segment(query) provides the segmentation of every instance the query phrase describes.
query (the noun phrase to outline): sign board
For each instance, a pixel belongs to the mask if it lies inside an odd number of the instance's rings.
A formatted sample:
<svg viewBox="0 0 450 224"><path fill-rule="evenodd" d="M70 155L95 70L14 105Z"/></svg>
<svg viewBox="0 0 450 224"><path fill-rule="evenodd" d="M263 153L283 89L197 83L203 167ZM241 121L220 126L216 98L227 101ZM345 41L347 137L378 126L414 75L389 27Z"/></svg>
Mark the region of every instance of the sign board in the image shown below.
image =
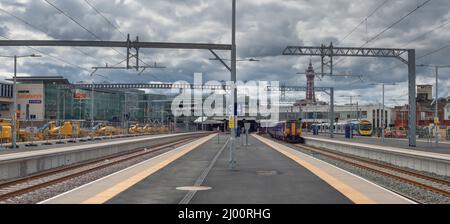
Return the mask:
<svg viewBox="0 0 450 224"><path fill-rule="evenodd" d="M42 100L29 100L29 104L42 104Z"/></svg>
<svg viewBox="0 0 450 224"><path fill-rule="evenodd" d="M79 100L84 100L88 99L88 94L84 92L80 91L76 91L74 94L74 99Z"/></svg>
<svg viewBox="0 0 450 224"><path fill-rule="evenodd" d="M38 94L22 93L18 93L17 95L18 99L41 99L43 98L42 94Z"/></svg>
<svg viewBox="0 0 450 224"><path fill-rule="evenodd" d="M229 119L229 128L231 129L235 129L236 127L235 117L234 116L230 116Z"/></svg>

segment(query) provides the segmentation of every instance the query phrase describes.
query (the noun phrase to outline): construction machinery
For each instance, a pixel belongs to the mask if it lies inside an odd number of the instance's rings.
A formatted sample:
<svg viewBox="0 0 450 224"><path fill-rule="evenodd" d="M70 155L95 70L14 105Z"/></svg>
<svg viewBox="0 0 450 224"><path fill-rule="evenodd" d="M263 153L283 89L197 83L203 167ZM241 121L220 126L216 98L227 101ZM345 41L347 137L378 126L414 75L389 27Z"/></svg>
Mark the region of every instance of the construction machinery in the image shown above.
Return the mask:
<svg viewBox="0 0 450 224"><path fill-rule="evenodd" d="M134 124L136 125L132 125L129 129L129 133L132 134L139 134L144 133L144 131L143 127L142 127L138 124Z"/></svg>
<svg viewBox="0 0 450 224"><path fill-rule="evenodd" d="M3 144L3 142L7 142L8 143L12 141L12 129L11 120L1 119L0 120L0 140Z"/></svg>
<svg viewBox="0 0 450 224"><path fill-rule="evenodd" d="M154 127L152 127L154 126L150 124L146 124L143 128L143 131L146 133L150 134L154 134L156 132L156 128Z"/></svg>
<svg viewBox="0 0 450 224"><path fill-rule="evenodd" d="M62 126L58 126L57 122L55 121L51 121L39 129L38 135L37 135L39 139L44 140L44 139L67 138L78 137L82 137L82 132L80 126L80 122L70 122L68 121L64 122Z"/></svg>
<svg viewBox="0 0 450 224"><path fill-rule="evenodd" d="M119 135L121 132L122 131L118 128L108 125L104 123L99 123L101 124L97 124L93 129L95 137L96 136L108 136Z"/></svg>

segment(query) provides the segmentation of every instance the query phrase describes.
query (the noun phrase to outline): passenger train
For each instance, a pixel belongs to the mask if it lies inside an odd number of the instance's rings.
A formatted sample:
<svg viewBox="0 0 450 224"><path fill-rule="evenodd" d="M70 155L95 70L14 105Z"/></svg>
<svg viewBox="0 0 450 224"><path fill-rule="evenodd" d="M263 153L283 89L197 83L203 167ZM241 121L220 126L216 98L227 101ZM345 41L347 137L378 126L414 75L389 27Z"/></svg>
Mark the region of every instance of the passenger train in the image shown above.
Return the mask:
<svg viewBox="0 0 450 224"><path fill-rule="evenodd" d="M271 124L272 127L268 127L268 134L273 138L274 138L291 143L304 143L305 141L301 134L303 134L302 123L301 119L297 120L294 120L279 122Z"/></svg>
<svg viewBox="0 0 450 224"><path fill-rule="evenodd" d="M347 120L349 121L338 122L335 126L335 133L340 134L345 134L345 130L348 125L351 127L352 132L354 136L372 136L373 132L373 127L370 121L366 120ZM311 130L314 130L317 126L319 133L329 133L330 131L330 123L323 123L321 124L315 124L311 125Z"/></svg>

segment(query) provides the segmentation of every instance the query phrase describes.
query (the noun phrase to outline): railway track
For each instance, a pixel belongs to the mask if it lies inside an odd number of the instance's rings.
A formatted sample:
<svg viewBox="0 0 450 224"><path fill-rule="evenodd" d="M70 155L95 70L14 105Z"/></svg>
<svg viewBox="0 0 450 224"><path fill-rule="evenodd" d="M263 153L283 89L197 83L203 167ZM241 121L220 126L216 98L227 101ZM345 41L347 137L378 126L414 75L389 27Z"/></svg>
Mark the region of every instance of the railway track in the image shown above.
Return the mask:
<svg viewBox="0 0 450 224"><path fill-rule="evenodd" d="M171 148L176 148L198 138L196 137L190 137L174 142L154 146L149 149L145 148L136 149L131 151L97 159L78 164L50 170L33 175L1 183L0 184L0 201L4 201L16 197L38 190L46 188L63 182L69 180L118 164L122 163L145 156L158 153Z"/></svg>
<svg viewBox="0 0 450 224"><path fill-rule="evenodd" d="M300 148L313 152L321 154L332 159L340 161L362 169L388 177L432 192L448 197L450 197L450 181L434 177L420 173L407 170L397 167L391 165L383 164L371 161L370 160L329 150L316 148L298 144L293 146Z"/></svg>

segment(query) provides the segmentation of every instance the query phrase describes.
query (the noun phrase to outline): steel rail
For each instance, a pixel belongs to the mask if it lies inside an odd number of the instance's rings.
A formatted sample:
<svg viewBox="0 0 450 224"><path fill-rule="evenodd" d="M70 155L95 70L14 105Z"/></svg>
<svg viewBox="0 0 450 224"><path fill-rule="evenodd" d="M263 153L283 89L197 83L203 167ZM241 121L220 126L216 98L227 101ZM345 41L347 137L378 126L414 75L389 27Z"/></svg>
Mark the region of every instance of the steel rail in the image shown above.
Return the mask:
<svg viewBox="0 0 450 224"><path fill-rule="evenodd" d="M423 174L415 172L410 171L389 165L383 164L378 163L357 157L324 149L320 149L303 145L298 145L297 143L296 147L305 149L310 151L319 153L326 156L336 160L341 161L360 168L368 170L372 172L380 174L421 188L427 190L443 195L450 198L450 191L445 190L416 181L390 173L355 162L353 161L357 161L361 163L365 163L369 165L377 167L395 172L405 174L417 178L447 186L450 188L450 183L449 181L433 177Z"/></svg>

